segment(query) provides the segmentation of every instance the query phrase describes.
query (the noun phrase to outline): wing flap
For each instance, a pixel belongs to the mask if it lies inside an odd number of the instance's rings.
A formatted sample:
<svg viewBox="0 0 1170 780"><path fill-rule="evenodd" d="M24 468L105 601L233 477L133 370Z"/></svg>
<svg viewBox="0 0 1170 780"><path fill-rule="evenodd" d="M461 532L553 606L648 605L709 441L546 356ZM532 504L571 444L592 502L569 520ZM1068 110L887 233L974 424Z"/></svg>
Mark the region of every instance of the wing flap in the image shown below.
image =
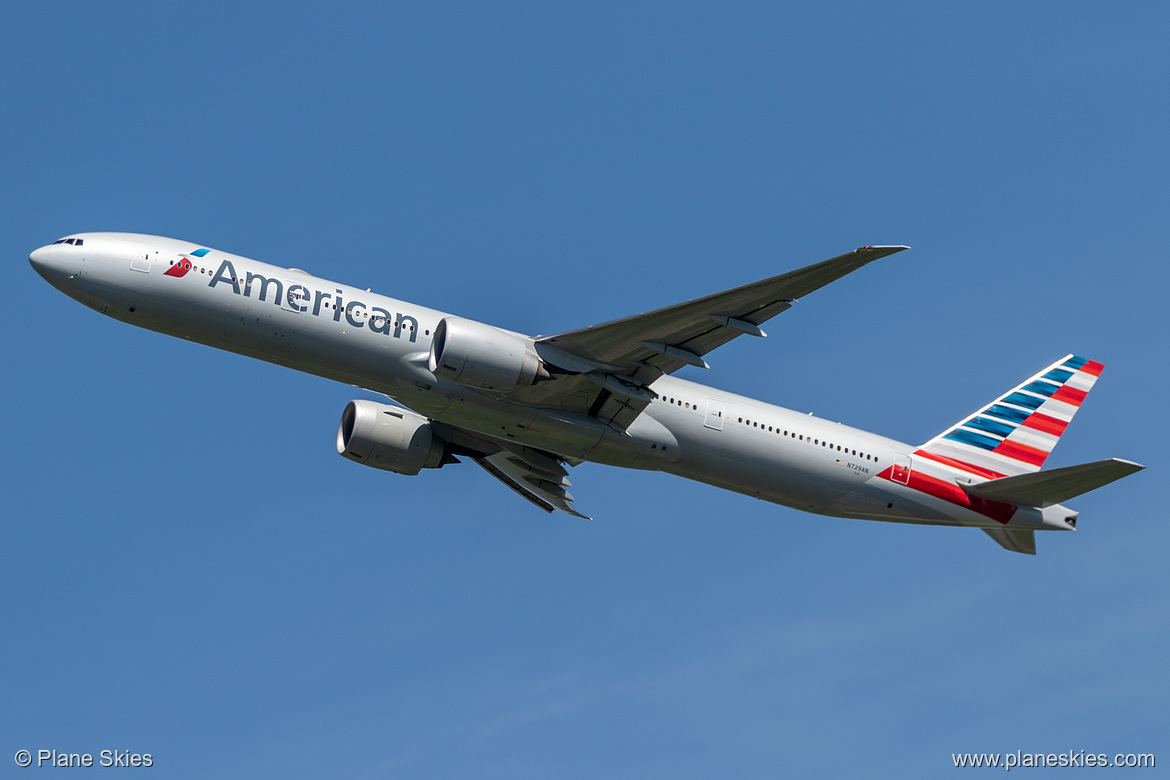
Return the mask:
<svg viewBox="0 0 1170 780"><path fill-rule="evenodd" d="M592 519L577 511L573 506L574 497L566 491L571 485L559 460L555 466L547 463L529 463L525 452L513 452L506 449L499 452L474 459L476 463L524 498L547 512L557 510L585 519ZM552 459L547 454L544 458Z"/></svg>
<svg viewBox="0 0 1170 780"><path fill-rule="evenodd" d="M1046 507L1059 503L1108 484L1143 469L1139 464L1120 459L1111 459L1101 461L1002 478L966 486L967 493L984 499L1022 506Z"/></svg>

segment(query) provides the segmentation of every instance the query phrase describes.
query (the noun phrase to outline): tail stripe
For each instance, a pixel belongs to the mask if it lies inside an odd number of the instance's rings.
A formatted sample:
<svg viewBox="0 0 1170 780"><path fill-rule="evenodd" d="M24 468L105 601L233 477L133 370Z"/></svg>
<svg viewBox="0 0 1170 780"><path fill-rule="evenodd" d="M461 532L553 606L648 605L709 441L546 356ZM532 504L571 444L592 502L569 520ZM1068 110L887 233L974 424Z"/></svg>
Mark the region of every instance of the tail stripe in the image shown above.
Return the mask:
<svg viewBox="0 0 1170 780"><path fill-rule="evenodd" d="M1065 385L1053 395L1053 399L1065 402L1073 405L1079 407L1087 395L1087 391L1076 389Z"/></svg>
<svg viewBox="0 0 1170 780"><path fill-rule="evenodd" d="M1043 464L1049 453L1045 450L1038 449L1012 441L1005 440L996 448L995 453L1038 467L1037 469Z"/></svg>
<svg viewBox="0 0 1170 780"><path fill-rule="evenodd" d="M1020 424L1024 427L1031 428L1058 437L1062 435L1068 424L1068 421L1061 420L1038 412L1025 420Z"/></svg>
<svg viewBox="0 0 1170 780"><path fill-rule="evenodd" d="M925 458L961 471L990 479L997 479L1006 476L1005 474L976 466L970 463L941 455L921 449L917 449L914 454L917 457Z"/></svg>
<svg viewBox="0 0 1170 780"><path fill-rule="evenodd" d="M988 450L994 450L1002 441L1002 439L996 439L960 428L953 431L946 436L947 439L967 443Z"/></svg>
<svg viewBox="0 0 1170 780"><path fill-rule="evenodd" d="M967 423L967 428L972 428L1002 437L1007 437L1016 429L1016 425L1007 424L984 417L980 416Z"/></svg>
<svg viewBox="0 0 1170 780"><path fill-rule="evenodd" d="M1021 426L1014 434L1007 438L1011 441L1041 450L1047 453L1052 451L1059 439L1059 437L1039 431L1033 428L1026 426Z"/></svg>
<svg viewBox="0 0 1170 780"><path fill-rule="evenodd" d="M1028 395L1018 392L1014 392L1003 399L1004 402L1032 410L1038 409L1044 403L1044 399Z"/></svg>
<svg viewBox="0 0 1170 780"><path fill-rule="evenodd" d="M1015 423L1021 423L1030 418L1028 413L1023 411L1006 406L997 404L987 409L986 413Z"/></svg>
<svg viewBox="0 0 1170 780"><path fill-rule="evenodd" d="M1061 386L1047 382L1038 380L1030 383L1023 388L1023 390L1046 397L1050 397L1059 390Z"/></svg>
<svg viewBox="0 0 1170 780"><path fill-rule="evenodd" d="M1013 475L1038 471L1044 463L1103 369L1101 363L1070 355L1040 372L921 447L919 453L959 467L966 465L968 473L982 475L989 472Z"/></svg>

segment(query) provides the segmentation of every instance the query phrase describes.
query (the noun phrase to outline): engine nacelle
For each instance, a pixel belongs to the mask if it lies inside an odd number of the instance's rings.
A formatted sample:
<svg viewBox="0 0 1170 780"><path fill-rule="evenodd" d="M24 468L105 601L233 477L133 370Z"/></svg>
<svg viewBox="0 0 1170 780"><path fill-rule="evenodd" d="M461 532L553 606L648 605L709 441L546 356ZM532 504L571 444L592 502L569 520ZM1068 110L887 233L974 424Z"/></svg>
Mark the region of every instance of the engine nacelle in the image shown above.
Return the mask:
<svg viewBox="0 0 1170 780"><path fill-rule="evenodd" d="M525 339L489 325L456 317L446 317L437 324L432 342L428 368L437 377L470 387L503 392L534 383L540 377L547 377L540 360Z"/></svg>
<svg viewBox="0 0 1170 780"><path fill-rule="evenodd" d="M403 409L366 400L355 400L348 403L342 415L337 432L337 450L339 454L361 464L406 475L417 475L422 468L437 468L444 464L445 443L434 435L431 425L424 417Z"/></svg>

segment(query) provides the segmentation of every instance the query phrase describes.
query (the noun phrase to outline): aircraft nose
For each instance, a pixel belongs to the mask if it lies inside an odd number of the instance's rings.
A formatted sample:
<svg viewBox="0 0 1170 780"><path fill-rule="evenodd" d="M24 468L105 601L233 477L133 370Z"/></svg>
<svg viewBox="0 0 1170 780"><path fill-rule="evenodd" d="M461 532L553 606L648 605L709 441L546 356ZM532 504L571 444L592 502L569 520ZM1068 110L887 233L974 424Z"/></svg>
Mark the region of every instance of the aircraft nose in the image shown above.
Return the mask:
<svg viewBox="0 0 1170 780"><path fill-rule="evenodd" d="M61 245L47 245L34 250L29 256L30 264L38 274L51 283L70 278L77 273L77 258L63 251Z"/></svg>
<svg viewBox="0 0 1170 780"><path fill-rule="evenodd" d="M50 268L50 257L52 253L49 246L43 246L33 251L29 256L29 262L36 271L42 275Z"/></svg>

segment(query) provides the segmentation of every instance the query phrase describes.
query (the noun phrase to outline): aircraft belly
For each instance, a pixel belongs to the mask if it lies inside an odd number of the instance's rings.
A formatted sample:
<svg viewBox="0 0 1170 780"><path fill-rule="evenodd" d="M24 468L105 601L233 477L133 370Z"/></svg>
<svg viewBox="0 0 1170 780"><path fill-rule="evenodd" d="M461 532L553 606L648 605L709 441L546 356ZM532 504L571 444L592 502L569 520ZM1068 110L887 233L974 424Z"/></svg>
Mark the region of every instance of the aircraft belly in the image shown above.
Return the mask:
<svg viewBox="0 0 1170 780"><path fill-rule="evenodd" d="M840 517L905 523L963 525L953 515L930 505L935 502L929 497L901 487L895 491L883 486L866 483L855 487L827 508L825 514Z"/></svg>

